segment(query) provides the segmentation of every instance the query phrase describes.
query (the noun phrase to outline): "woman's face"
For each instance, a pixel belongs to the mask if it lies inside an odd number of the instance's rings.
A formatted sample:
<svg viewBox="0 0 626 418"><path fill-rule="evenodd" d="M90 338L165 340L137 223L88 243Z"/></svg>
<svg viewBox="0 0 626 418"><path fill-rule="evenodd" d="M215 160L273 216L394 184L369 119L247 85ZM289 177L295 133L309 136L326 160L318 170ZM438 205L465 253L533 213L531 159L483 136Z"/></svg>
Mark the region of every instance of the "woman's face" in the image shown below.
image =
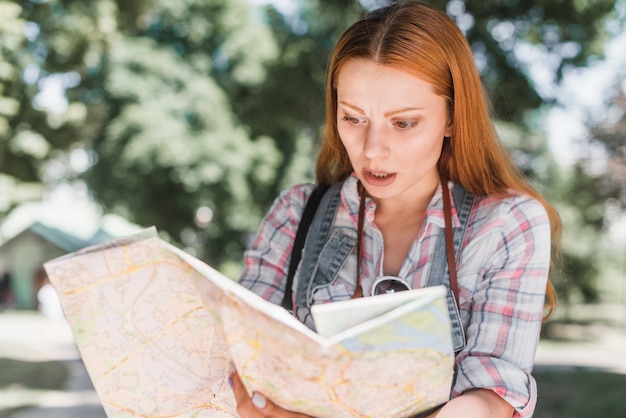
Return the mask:
<svg viewBox="0 0 626 418"><path fill-rule="evenodd" d="M438 184L437 162L441 153L444 136L451 136L451 122L446 101L434 93L430 85L421 79L392 67L378 64L368 59L355 59L344 64L337 77L337 124L340 137L354 170L371 197L375 199L409 199L432 195Z"/></svg>

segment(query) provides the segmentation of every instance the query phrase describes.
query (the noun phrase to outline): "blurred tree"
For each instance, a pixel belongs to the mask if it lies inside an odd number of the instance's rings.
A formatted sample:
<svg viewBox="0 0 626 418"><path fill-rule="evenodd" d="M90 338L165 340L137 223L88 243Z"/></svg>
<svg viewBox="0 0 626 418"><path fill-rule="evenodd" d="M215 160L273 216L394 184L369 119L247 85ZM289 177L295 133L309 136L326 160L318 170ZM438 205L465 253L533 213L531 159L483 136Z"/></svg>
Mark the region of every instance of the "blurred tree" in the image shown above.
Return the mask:
<svg viewBox="0 0 626 418"><path fill-rule="evenodd" d="M17 4L0 0L0 174L0 217L21 202L39 198L43 192L39 181L39 167L51 148L36 126L31 126L30 122L36 125L42 123L42 113L30 106L37 89L21 77L21 69L27 67L33 59L28 52L24 35L26 22L21 16L23 9Z"/></svg>
<svg viewBox="0 0 626 418"><path fill-rule="evenodd" d="M614 75L607 79L609 86L602 94L604 103L602 109L588 109L586 122L587 128L586 138L579 138L578 145L581 157L568 173L564 187L557 190L558 200L566 205L561 212L566 226L563 243L563 267L560 294L566 298L586 302L596 302L603 298L613 301L620 300L614 291L620 275L622 280L626 266L624 232L613 230L626 220L626 132L626 71L622 63L616 66ZM605 27L612 36L623 38L626 30L626 0L617 0L613 15L607 20Z"/></svg>
<svg viewBox="0 0 626 418"><path fill-rule="evenodd" d="M284 158L274 188L267 191L267 196L259 196L264 205L268 205L283 187L307 180L311 181L313 177L312 164L324 114L324 96L326 69L331 50L342 32L355 20L363 14L364 9L357 0L312 0L299 2L296 13L284 16L271 6L266 7L265 16L277 42L279 55L267 68L267 78L264 83L254 86L230 86L227 79L220 79L230 97L234 110L245 124L249 126L253 135L267 135L274 139Z"/></svg>
<svg viewBox="0 0 626 418"><path fill-rule="evenodd" d="M615 0L603 0L596 2L577 1L529 0L491 1L432 0L431 3L447 11L467 36L484 83L489 93L502 137L520 168L548 198L566 211L573 207L579 231L590 229L598 236L601 219L592 220L598 205L587 198L588 206L583 208L575 197L580 185L590 181L582 171L570 181L565 179L550 152L545 134L538 132L539 121L548 105L557 105L554 88L568 68L584 65L601 57L607 34L602 22L614 15ZM273 195L286 185L311 178L312 153L323 117L323 96L325 72L328 57L336 39L351 22L365 11L389 2L383 1L346 1L317 0L298 2L297 12L283 16L270 6L265 10L280 46L280 58L270 66L268 80L253 92L227 90L233 99L234 109L255 133L268 135L274 138L285 158ZM562 299L569 300L570 291L581 293L588 302L597 299L595 285L599 268L591 247L576 249L564 246L561 261L564 269L554 274ZM280 98L269 106L269 98Z"/></svg>
<svg viewBox="0 0 626 418"><path fill-rule="evenodd" d="M604 23L615 16L617 0L592 2L542 1L501 1L467 2L454 0L446 2L448 13L455 17L459 26L464 27L484 82L491 96L496 117L513 123L523 130L516 140L507 143L521 169L558 209L562 217L564 227L561 252L552 276L561 300L567 303L572 301L597 302L599 297L598 282L602 261L596 250L600 248L604 199L599 196L593 179L584 171L564 172L549 153L546 136L536 132L539 121L547 106L560 106L555 96L555 87L570 68L583 66L601 58L609 33Z"/></svg>
<svg viewBox="0 0 626 418"><path fill-rule="evenodd" d="M589 303L599 301L601 296L597 284L599 276L611 263L615 263L615 270L623 274L626 265L624 237L615 237L610 229L626 215L626 100L622 86L616 84L604 116L600 121L590 123L588 143L584 144L586 151L570 172L565 186L558 191L560 201L568 203L569 207L561 211L568 228L565 233L563 258L562 263L563 269L559 283L559 293L567 300L573 299Z"/></svg>
<svg viewBox="0 0 626 418"><path fill-rule="evenodd" d="M544 85L559 81L566 67L583 65L590 59L601 55L604 36L601 23L611 12L616 0L603 0L596 2L568 2L548 0L536 1L524 0L471 2L458 0L432 0L433 4L447 11L464 31L472 47L485 84L492 97L494 112L499 119L525 124L527 111L537 109L547 101L554 101L550 91L537 84L533 77L538 70L543 71ZM284 178L291 172L289 165L297 151L310 154L311 148L300 141L312 142L319 136L319 127L323 118L323 95L325 71L328 58L335 41L347 26L366 10L382 5L386 1L326 0L300 1L295 13L283 16L270 6L266 8L266 15L279 45L280 57L269 67L267 81L251 90L226 89L234 104L234 110L254 133L268 135L274 138L285 157L277 187L302 180L303 172L295 178ZM533 159L535 155L528 155L526 159Z"/></svg>
<svg viewBox="0 0 626 418"><path fill-rule="evenodd" d="M181 65L179 56L173 49L160 46L147 37L134 37L112 42L107 56L105 90L105 100L112 105L110 120L95 139L94 146L98 160L88 174L87 178L97 197L107 205L144 224L153 224L190 248L206 251L202 257L220 260L238 255L241 248L239 236L255 227L261 216L249 179L253 178L255 186L261 188L273 182L279 156L271 141L262 138L252 142L245 129L237 125L224 94L208 75L207 63L189 58Z"/></svg>
<svg viewBox="0 0 626 418"><path fill-rule="evenodd" d="M566 303L575 302L591 303L598 302L600 295L598 287L598 281L603 261L602 252L606 247L602 245L603 208L604 202L598 192L596 180L578 166L574 166L566 171L557 184L551 184L549 187L564 224L561 251L558 261L559 268L554 271L553 279L560 299Z"/></svg>
<svg viewBox="0 0 626 418"><path fill-rule="evenodd" d="M195 0L185 2L153 1L134 18L138 25L129 25L129 33L110 38L101 68L103 75L103 97L108 106L107 122L94 139L94 147L98 160L86 176L97 198L107 206L125 212L126 216L143 224L155 224L174 239L195 250L197 255L214 263L240 257L243 235L258 225L262 210L254 197L273 184L280 156L272 141L264 137L252 141L248 130L241 126L231 109L228 98L214 80L227 74L231 85L254 86L265 80L264 64L275 57L276 50L268 29L252 16L250 7L245 2L220 0L208 1ZM133 16L139 10L132 8Z"/></svg>
<svg viewBox="0 0 626 418"><path fill-rule="evenodd" d="M590 59L596 59L602 56L607 34L602 23L613 13L616 0L580 1L528 0L446 1L438 0L433 2L444 7L466 33L485 84L492 97L497 118L519 122L526 111L538 108L547 101L554 105L554 97L549 86L558 83L567 68L586 65Z"/></svg>
<svg viewBox="0 0 626 418"><path fill-rule="evenodd" d="M572 170L566 169L558 165L549 149L545 133L536 130L539 124L518 124L510 122L496 121L496 127L500 137L518 165L526 175L532 184L546 196L559 212L563 223L563 233L560 250L556 258L554 267L551 272L551 278L560 300L566 304L574 302L598 302L599 294L597 285L600 265L602 261L597 255L597 250L600 246L601 240L602 212L603 201L596 196L593 179L580 169Z"/></svg>
<svg viewBox="0 0 626 418"><path fill-rule="evenodd" d="M340 33L365 10L385 2L370 0L300 0L295 12L283 15L270 6L260 10L244 0L135 0L17 0L10 3L0 1L0 52L0 155L3 173L21 181L86 179L97 201L141 224L155 226L214 264L239 258L246 233L254 229L263 211L281 188L312 177L313 158L323 116L325 71L329 54ZM540 183L554 175L543 137L533 134L534 118L527 113L554 99L546 85L559 78L568 66L580 65L601 54L604 33L601 23L610 14L615 0L565 2L517 0L477 2L436 0L432 2L445 9L467 34L498 118L519 131L508 142L523 170ZM90 158L89 167L75 167L67 163L75 152ZM538 69L543 69L545 83L536 83Z"/></svg>
<svg viewBox="0 0 626 418"><path fill-rule="evenodd" d="M52 149L66 150L69 145L83 147L92 159L89 170L85 174L65 169L61 178L85 178L94 196L107 209L115 211L140 224L157 226L162 232L202 257L216 263L240 256L243 235L257 225L263 209L255 202L255 192L261 193L274 182L280 156L271 140L262 137L252 140L248 130L238 122L222 89L213 79L227 72L231 85L254 86L264 81L266 63L276 56L276 48L269 30L245 1L221 0L192 0L181 2L154 0L131 2L99 0L95 1L22 1L23 17L33 30L28 42L29 51L35 58L36 82L41 95L46 82L54 83L67 103L44 109L43 116L48 125L37 127ZM66 162L65 154L48 157ZM32 107L37 108L36 97L31 99Z"/></svg>
<svg viewBox="0 0 626 418"><path fill-rule="evenodd" d="M626 83L622 79L622 83L616 85L614 89L614 95L611 99L604 119L592 125L590 131L590 145L600 147L605 157L605 165L602 171L597 175L598 183L595 187L603 200L611 198L619 202L623 211L626 209ZM581 162L584 167L594 163L585 157Z"/></svg>

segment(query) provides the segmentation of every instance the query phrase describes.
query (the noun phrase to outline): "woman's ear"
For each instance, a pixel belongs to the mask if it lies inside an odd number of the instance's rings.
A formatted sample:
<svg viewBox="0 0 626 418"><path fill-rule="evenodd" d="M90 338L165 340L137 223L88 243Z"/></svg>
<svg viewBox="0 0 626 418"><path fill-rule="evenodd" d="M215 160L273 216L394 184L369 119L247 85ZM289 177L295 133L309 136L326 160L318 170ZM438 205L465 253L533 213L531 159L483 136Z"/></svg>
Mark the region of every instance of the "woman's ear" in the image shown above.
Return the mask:
<svg viewBox="0 0 626 418"><path fill-rule="evenodd" d="M447 122L446 128L444 132L444 137L450 137L452 136L453 120L450 116L448 119L448 124Z"/></svg>

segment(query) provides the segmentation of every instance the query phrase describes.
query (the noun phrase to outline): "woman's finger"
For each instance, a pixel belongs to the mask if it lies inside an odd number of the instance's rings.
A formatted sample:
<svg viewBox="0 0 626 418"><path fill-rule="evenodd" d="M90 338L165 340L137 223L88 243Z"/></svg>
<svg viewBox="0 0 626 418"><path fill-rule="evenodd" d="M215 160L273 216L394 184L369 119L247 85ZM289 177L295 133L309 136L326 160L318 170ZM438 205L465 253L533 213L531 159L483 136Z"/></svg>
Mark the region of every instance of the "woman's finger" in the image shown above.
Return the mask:
<svg viewBox="0 0 626 418"><path fill-rule="evenodd" d="M247 392L237 373L236 371L228 377L237 403L237 410L242 418L305 418L309 416L297 413L288 411L278 406L261 394L256 392L250 397Z"/></svg>
<svg viewBox="0 0 626 418"><path fill-rule="evenodd" d="M235 372L229 376L229 383L233 391L237 405L237 411L241 418L263 418L264 416L252 403L252 401L238 375L237 372Z"/></svg>
<svg viewBox="0 0 626 418"><path fill-rule="evenodd" d="M236 371L230 375L228 379L237 403L238 405L245 401L248 396L238 375Z"/></svg>
<svg viewBox="0 0 626 418"><path fill-rule="evenodd" d="M288 411L278 406L258 392L252 394L251 402L264 417L273 418L307 418L308 416L299 413Z"/></svg>

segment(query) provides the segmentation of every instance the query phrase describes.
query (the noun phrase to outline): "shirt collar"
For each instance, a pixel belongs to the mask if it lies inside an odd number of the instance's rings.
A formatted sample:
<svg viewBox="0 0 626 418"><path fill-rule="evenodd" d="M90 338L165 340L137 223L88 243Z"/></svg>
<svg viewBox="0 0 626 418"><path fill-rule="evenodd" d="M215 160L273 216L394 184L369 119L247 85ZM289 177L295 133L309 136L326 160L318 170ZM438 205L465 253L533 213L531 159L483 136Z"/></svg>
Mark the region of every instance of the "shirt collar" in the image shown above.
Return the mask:
<svg viewBox="0 0 626 418"><path fill-rule="evenodd" d="M442 228L445 228L445 220L443 198L443 190L441 184L439 184L432 198L426 213L426 223L432 223ZM448 183L448 187L450 194L451 211L453 228L459 227L460 223L452 194L452 191L454 187L454 183L450 181Z"/></svg>
<svg viewBox="0 0 626 418"><path fill-rule="evenodd" d="M358 179L353 172L344 182L341 193L343 202L348 208L351 216L356 224L358 220L360 198L358 190ZM442 190L441 184L439 184L429 204L425 218L425 224L433 223L441 228L445 228L444 209L443 205ZM448 182L450 193L450 197L452 217L452 226L457 228L460 224L451 191L453 190L454 182ZM369 197L366 202L366 215L369 222L373 219L375 208L375 204Z"/></svg>

